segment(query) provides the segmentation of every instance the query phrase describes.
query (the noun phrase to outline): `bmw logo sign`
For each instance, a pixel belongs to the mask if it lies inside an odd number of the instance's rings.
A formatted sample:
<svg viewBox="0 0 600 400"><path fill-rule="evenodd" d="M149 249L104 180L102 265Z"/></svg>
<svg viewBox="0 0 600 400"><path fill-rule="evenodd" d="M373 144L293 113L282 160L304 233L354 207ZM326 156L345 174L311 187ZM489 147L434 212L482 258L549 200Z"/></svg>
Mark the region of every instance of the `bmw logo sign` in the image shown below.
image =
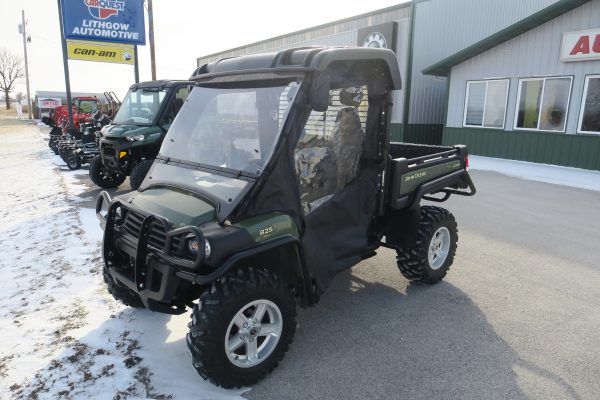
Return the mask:
<svg viewBox="0 0 600 400"><path fill-rule="evenodd" d="M130 61L132 58L132 54L128 51L124 51L122 54L122 56L123 60L128 61Z"/></svg>
<svg viewBox="0 0 600 400"><path fill-rule="evenodd" d="M387 49L388 47L386 39L384 35L378 32L373 32L365 38L363 45L363 47L376 48L383 48Z"/></svg>

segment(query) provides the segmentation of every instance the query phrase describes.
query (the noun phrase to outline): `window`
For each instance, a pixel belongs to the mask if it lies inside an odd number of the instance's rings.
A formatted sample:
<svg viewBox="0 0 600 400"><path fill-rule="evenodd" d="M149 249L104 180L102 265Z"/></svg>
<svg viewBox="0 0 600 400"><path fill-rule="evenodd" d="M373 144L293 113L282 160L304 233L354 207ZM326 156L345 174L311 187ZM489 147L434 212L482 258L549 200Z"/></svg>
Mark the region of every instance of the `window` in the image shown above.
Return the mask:
<svg viewBox="0 0 600 400"><path fill-rule="evenodd" d="M209 87L197 86L190 92L186 102L173 122L161 147L161 156L213 167L229 169L233 172L244 172L252 174L260 174L271 158L280 133L280 116L288 112L289 106L293 100L299 85L296 81L286 82L273 81L261 82L257 81L255 85L251 82L244 82L238 86L229 85L225 87Z"/></svg>
<svg viewBox="0 0 600 400"><path fill-rule="evenodd" d="M517 99L517 107L515 123L514 129L550 131L564 132L565 128L571 91L572 77L558 77L554 78L544 78L522 79L519 82L519 87Z"/></svg>
<svg viewBox="0 0 600 400"><path fill-rule="evenodd" d="M169 106L165 111L163 117L162 124L171 124L175 118L179 111L183 105L189 94L189 87L182 87L178 89Z"/></svg>
<svg viewBox="0 0 600 400"><path fill-rule="evenodd" d="M600 75L595 75L591 76L587 76L584 87L583 98L579 120L578 131L580 133L589 133L600 134Z"/></svg>
<svg viewBox="0 0 600 400"><path fill-rule="evenodd" d="M326 202L343 189L358 175L360 161L362 156L364 135L368 106L368 97L366 85L341 89L334 89L330 91L330 104L326 112L312 111L295 148L295 165L299 183L301 204L305 214L308 214Z"/></svg>
<svg viewBox="0 0 600 400"><path fill-rule="evenodd" d="M509 79L499 80L473 81L467 82L467 87L464 118L463 125L467 127L504 128L504 124L506 111L506 104L508 93L509 83Z"/></svg>

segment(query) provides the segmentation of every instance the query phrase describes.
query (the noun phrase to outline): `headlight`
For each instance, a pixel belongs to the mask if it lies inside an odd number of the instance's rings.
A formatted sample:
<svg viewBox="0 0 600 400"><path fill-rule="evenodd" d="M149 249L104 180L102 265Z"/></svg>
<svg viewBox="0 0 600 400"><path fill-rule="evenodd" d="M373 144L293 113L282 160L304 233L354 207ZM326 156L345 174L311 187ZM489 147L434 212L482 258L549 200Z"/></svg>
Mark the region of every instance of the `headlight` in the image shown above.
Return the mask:
<svg viewBox="0 0 600 400"><path fill-rule="evenodd" d="M200 247L200 243L196 237L192 235L188 240L188 248L191 253L195 255L198 251ZM211 252L211 248L209 242L205 238L204 243L205 258L209 257Z"/></svg>
<svg viewBox="0 0 600 400"><path fill-rule="evenodd" d="M130 136L126 136L126 139L131 142L137 141L141 141L144 140L145 136L144 134L139 134L141 135Z"/></svg>

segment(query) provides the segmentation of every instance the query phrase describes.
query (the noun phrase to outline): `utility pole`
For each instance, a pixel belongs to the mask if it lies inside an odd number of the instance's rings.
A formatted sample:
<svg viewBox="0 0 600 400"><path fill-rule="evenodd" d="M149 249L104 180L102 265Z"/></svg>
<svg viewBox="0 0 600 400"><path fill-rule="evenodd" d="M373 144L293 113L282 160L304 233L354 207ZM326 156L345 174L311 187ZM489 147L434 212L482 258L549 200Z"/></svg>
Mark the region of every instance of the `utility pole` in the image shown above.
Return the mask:
<svg viewBox="0 0 600 400"><path fill-rule="evenodd" d="M74 123L72 107L72 102L70 84L69 70L68 61L68 54L67 45L64 33L63 20L61 0L57 0L59 17L59 24L60 28L61 40L63 59L63 64L65 80L67 102L67 106L69 123L69 132L74 129Z"/></svg>
<svg viewBox="0 0 600 400"><path fill-rule="evenodd" d="M29 119L32 119L32 104L30 94L29 78L28 67L27 44L27 38L26 27L25 14L23 9L22 11L22 34L23 38L24 56L25 69L26 83L27 95L28 107L28 111Z"/></svg>
<svg viewBox="0 0 600 400"><path fill-rule="evenodd" d="M138 53L138 48L137 44L135 45L134 46L134 73L135 83L139 83L139 72Z"/></svg>
<svg viewBox="0 0 600 400"><path fill-rule="evenodd" d="M148 0L148 9L149 31L150 52L151 54L151 70L152 80L156 80L156 67L155 52L154 35L153 12L152 0Z"/></svg>

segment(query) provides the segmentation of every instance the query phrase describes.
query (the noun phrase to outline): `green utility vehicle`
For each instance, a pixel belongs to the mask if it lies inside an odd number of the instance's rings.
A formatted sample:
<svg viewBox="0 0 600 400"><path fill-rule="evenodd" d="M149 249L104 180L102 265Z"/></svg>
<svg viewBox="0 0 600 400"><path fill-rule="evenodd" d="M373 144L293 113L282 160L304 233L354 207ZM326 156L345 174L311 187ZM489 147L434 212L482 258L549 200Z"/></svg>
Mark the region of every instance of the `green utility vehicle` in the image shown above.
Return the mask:
<svg viewBox="0 0 600 400"><path fill-rule="evenodd" d="M453 194L472 196L476 191L467 171L467 149L463 146L448 147L390 143L390 120L393 91L402 87L396 55L389 50L366 48L301 48L282 51L278 53L231 58L200 66L191 78L196 85L168 133L157 158L139 190L113 199L103 191L95 207L103 229L104 280L110 293L124 304L176 315L192 308L187 343L196 369L203 378L226 388L250 385L265 377L282 360L296 330L296 306L314 306L335 275L374 255L381 246L396 250L399 271L410 280L430 284L441 281L452 264L457 244L457 225L451 213L443 208L419 205L421 200L444 201Z"/></svg>
<svg viewBox="0 0 600 400"><path fill-rule="evenodd" d="M98 186L104 188L112 188L117 187L125 181L126 177L130 176L131 189L136 190L140 186L160 148L163 140L172 122L188 96L190 88L193 83L189 81L160 80L144 82L132 85L111 124L102 129L102 138L100 142L100 154L90 163L89 172L91 180Z"/></svg>

